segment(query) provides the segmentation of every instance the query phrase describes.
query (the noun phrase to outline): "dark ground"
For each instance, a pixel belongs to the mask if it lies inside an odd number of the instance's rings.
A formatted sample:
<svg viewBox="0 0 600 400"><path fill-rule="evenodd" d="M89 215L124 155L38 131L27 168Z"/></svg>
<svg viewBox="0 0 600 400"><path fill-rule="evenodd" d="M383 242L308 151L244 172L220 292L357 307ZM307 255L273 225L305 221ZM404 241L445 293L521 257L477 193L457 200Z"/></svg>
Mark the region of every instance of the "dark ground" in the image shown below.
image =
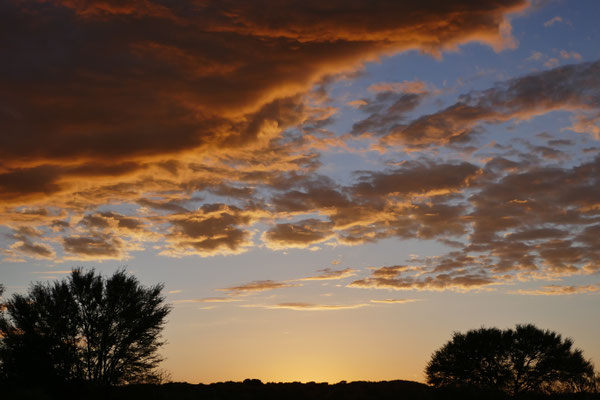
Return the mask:
<svg viewBox="0 0 600 400"><path fill-rule="evenodd" d="M52 388L20 387L0 386L0 399L22 400L31 399L41 400L48 399L123 400L189 400L193 399L204 400L293 400L297 399L350 400L403 400L435 400L456 399L467 400L474 399L495 400L512 399L500 393L463 390L434 389L424 384L408 381L358 382L330 384L324 383L263 383L258 380L247 380L243 382L229 382L209 384L168 383L160 385L145 384L114 387L95 387L87 385L77 385L57 386ZM572 399L589 400L600 400L600 394L573 394L569 395L538 396L534 395L519 397L528 400L563 400Z"/></svg>

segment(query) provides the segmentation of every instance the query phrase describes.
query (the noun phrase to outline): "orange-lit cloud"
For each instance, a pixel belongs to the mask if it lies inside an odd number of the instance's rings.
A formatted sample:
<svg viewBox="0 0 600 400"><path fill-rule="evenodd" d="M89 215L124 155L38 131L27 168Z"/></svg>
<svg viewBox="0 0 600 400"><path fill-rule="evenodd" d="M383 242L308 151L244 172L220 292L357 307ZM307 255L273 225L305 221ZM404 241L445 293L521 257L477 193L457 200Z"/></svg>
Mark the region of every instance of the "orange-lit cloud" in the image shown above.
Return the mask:
<svg viewBox="0 0 600 400"><path fill-rule="evenodd" d="M97 234L92 236L81 236L77 235L64 237L63 242L64 250L69 254L71 259L88 260L116 259L118 260L126 258L126 243L121 239L108 234Z"/></svg>
<svg viewBox="0 0 600 400"><path fill-rule="evenodd" d="M370 277L354 281L346 286L355 288L378 289L401 290L451 290L464 291L478 289L496 283L493 278L482 272L477 273L471 272L460 271L452 273L443 273L422 275L416 274L412 271L407 274L408 269L404 266L396 266L392 267L382 267L373 271Z"/></svg>
<svg viewBox="0 0 600 400"><path fill-rule="evenodd" d="M362 303L346 305L339 305L319 304L299 302L289 302L287 303L282 303L270 305L244 305L241 307L249 307L271 309L284 309L300 311L324 311L341 310L354 309L366 307L370 305L367 303Z"/></svg>
<svg viewBox="0 0 600 400"><path fill-rule="evenodd" d="M30 223L54 234L52 244L15 239L10 251L18 255L53 259L60 244L68 257L124 259L162 235L169 242L159 250L167 256L229 254L242 252L253 244L249 226L259 219L238 211L209 215L195 211L199 191L238 201L254 201L258 186L279 187L319 167L318 153L310 148L319 138L290 143L281 140L284 130L296 126L307 132L318 131L336 111L326 104L326 85L338 76L348 77L368 60L414 48L436 53L476 40L500 48L513 46L507 16L529 6L525 0L514 0L501 5L494 1L436 6L386 2L376 9L365 3L294 4L280 3L266 7L256 3L237 2L170 5L143 0L129 2L64 0L23 2L11 0L2 4L1 32L20 39L19 46L4 46L1 57L12 61L1 66L0 82L11 98L0 97L0 118L5 134L0 139L0 198L4 206L0 213L11 228L20 223ZM334 237L329 220L318 224L304 224L305 233L296 225L277 224L264 237L269 247L306 246ZM352 209L346 193L331 198L325 191L315 207L344 207L333 224L345 224L342 214ZM423 95L426 89L417 80L389 88L410 95ZM95 212L98 207L113 204L134 204L141 207L128 215L110 211ZM413 99L401 100L387 110L393 114L403 107L410 110ZM358 206L365 219L373 219L371 207ZM31 214L24 207L46 213Z"/></svg>
<svg viewBox="0 0 600 400"><path fill-rule="evenodd" d="M427 93L430 91L426 82L420 80L410 81L406 81L399 82L381 82L373 84L367 88L369 91L378 92L398 92L402 93L423 94Z"/></svg>
<svg viewBox="0 0 600 400"><path fill-rule="evenodd" d="M250 243L250 233L242 228L251 223L254 217L252 211L243 210L237 207L223 204L206 204L196 211L170 215L167 220L170 224L170 231L166 238L168 243L167 248L160 254L174 256L197 254L206 256L217 254L233 254L243 252Z"/></svg>
<svg viewBox="0 0 600 400"><path fill-rule="evenodd" d="M3 47L0 82L11 98L0 96L0 121L6 134L0 137L0 219L9 233L3 256L9 260L128 259L135 251L152 249L168 257L240 254L254 247L315 249L317 245L356 245L388 238L437 240L453 248L448 254L426 261L419 273L381 270L351 285L367 287L467 290L513 279L572 275L592 271L599 260L597 234L599 160L593 146L574 159L575 138L536 137L536 141L490 146L486 155L476 147L487 126L510 121L521 123L559 109L571 113L571 126L562 127L561 135L587 132L586 141L598 136L599 62L580 63L509 79L483 90L465 92L446 108L438 105L436 87L421 80L373 83L364 97L352 103L363 118L354 118L347 134L337 135L327 130L339 111L329 91L334 82L353 79L366 62L413 48L435 54L476 40L498 49L513 46L508 17L529 5L525 0L430 3L384 2L374 9L369 2L289 3L207 2L177 5L138 0L124 4L114 1L7 1L1 5L0 32L20 38L20 44ZM352 152L370 163L372 149L387 157L396 144L414 152L367 170L349 171L347 180L331 177L321 163L331 151ZM326 270L306 280L346 278L355 270ZM579 61L578 53L555 50L559 60ZM445 152L470 147L471 156ZM418 113L425 102L435 110ZM251 285L231 292L253 292ZM447 145L438 155L427 151Z"/></svg>
<svg viewBox="0 0 600 400"><path fill-rule="evenodd" d="M300 279L303 280L309 280L307 281L316 280L316 281L323 280L337 280L342 279L356 275L356 270L349 268L339 270L335 270L330 268L327 268L317 271L320 274Z"/></svg>
<svg viewBox="0 0 600 400"><path fill-rule="evenodd" d="M15 95L2 111L3 126L11 140L0 142L0 156L10 165L41 165L40 160L130 160L177 153L194 149L237 146L256 140L274 124L279 128L297 120L290 108L282 106L289 98L303 93L325 76L354 70L364 62L382 55L415 48L431 52L439 52L472 41L487 43L499 49L513 46L506 15L528 7L525 0L512 0L499 5L496 1L468 2L426 6L408 3L386 2L374 9L368 2L315 4L243 2L208 2L171 5L141 0L126 3L105 0L89 1L44 1L24 3L12 0L3 4L2 32L21 38L22 46L3 47L3 58L13 60L2 68L2 86ZM45 181L48 193L57 189L54 183ZM23 47L36 56L33 60L21 51Z"/></svg>
<svg viewBox="0 0 600 400"><path fill-rule="evenodd" d="M277 224L276 226L265 233L263 238L269 248L275 249L295 247L304 248L316 243L322 242L327 240L333 236L332 223L315 219L308 219L293 223Z"/></svg>
<svg viewBox="0 0 600 400"><path fill-rule="evenodd" d="M543 286L539 289L527 290L518 290L513 293L517 294L530 295L570 295L575 294L594 293L600 291L600 284L594 284L592 285L574 285L570 286L564 285L549 285Z"/></svg>
<svg viewBox="0 0 600 400"><path fill-rule="evenodd" d="M47 275L62 275L69 274L73 271L71 270L50 270L46 271L33 271L32 274Z"/></svg>
<svg viewBox="0 0 600 400"><path fill-rule="evenodd" d="M297 285L289 283L283 282L278 282L270 280L263 280L261 281L255 281L240 285L220 289L218 290L226 291L230 292L234 294L242 294L272 290L276 289L292 287Z"/></svg>
<svg viewBox="0 0 600 400"><path fill-rule="evenodd" d="M419 299L374 299L370 300L371 303L382 304L402 304L416 302L421 300Z"/></svg>
<svg viewBox="0 0 600 400"><path fill-rule="evenodd" d="M393 195L424 194L444 194L468 186L470 180L479 173L479 167L465 162L455 164L408 162L397 169L387 172L366 172L359 178L359 182L353 188L354 193L358 196L364 197Z"/></svg>
<svg viewBox="0 0 600 400"><path fill-rule="evenodd" d="M23 47L3 47L3 58L13 60L2 69L2 86L14 96L2 100L2 126L7 134L0 143L0 156L4 162L4 171L0 171L0 191L5 200L28 200L51 197L60 192L77 190L68 177L84 176L97 180L102 175L114 177L141 169L149 159L166 165L180 153L199 152L205 154L228 148L236 148L276 137L287 126L301 122L304 117L303 101L299 97L326 76L354 69L380 55L413 48L437 51L475 40L501 47L510 45L510 38L505 35L506 15L528 6L524 0L516 0L500 5L495 2L425 8L390 1L375 9L365 4L330 3L327 7L282 3L265 7L255 2L206 2L199 4L166 5L142 0L126 3L111 1L60 1L23 3L15 0L3 4L2 32L22 38ZM27 48L36 58L32 60L18 48ZM81 40L72 40L74 30Z"/></svg>

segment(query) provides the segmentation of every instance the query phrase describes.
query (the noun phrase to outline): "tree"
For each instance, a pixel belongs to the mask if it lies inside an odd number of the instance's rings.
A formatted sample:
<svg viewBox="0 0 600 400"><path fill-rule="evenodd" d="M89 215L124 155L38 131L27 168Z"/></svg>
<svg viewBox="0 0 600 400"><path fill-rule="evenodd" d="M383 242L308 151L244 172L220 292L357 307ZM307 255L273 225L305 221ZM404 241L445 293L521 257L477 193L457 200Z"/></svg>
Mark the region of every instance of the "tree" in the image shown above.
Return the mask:
<svg viewBox="0 0 600 400"><path fill-rule="evenodd" d="M572 348L573 343L571 339L563 339L558 333L539 329L533 325L517 325L515 329L500 330L496 328L482 328L464 333L454 333L452 339L434 353L426 368L427 382L437 387L469 387L487 390L500 390L515 396L525 392L574 392L587 390L594 378L594 369L592 364L584 358L581 350Z"/></svg>
<svg viewBox="0 0 600 400"><path fill-rule="evenodd" d="M163 285L144 287L136 278L121 269L108 278L101 277L93 270L85 272L80 269L74 269L68 278L51 284L34 283L26 295L15 294L5 302L5 310L0 320L0 360L4 377L12 381L88 381L110 385L151 380L161 359L157 352L163 342L160 335L170 309L161 293Z"/></svg>

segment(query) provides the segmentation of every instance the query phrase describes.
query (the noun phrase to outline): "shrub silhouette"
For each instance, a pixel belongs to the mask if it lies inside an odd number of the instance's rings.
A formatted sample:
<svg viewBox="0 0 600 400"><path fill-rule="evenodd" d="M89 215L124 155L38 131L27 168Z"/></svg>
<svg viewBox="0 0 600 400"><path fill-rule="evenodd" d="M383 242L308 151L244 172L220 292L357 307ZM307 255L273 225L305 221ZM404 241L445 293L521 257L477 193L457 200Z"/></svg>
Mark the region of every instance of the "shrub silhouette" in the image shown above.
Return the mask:
<svg viewBox="0 0 600 400"><path fill-rule="evenodd" d="M163 285L145 287L135 278L121 269L106 279L92 270L86 272L75 268L67 279L50 284L34 283L26 295L15 294L4 303L4 310L0 319L0 364L3 377L11 382L29 382L48 383L78 381L88 381L108 385L151 380L160 360L157 351L163 343L159 337L170 309L161 293Z"/></svg>
<svg viewBox="0 0 600 400"><path fill-rule="evenodd" d="M548 330L542 330L530 324L517 325L515 329L500 330L496 328L482 328L464 333L454 333L452 339L434 353L426 368L427 382L437 387L467 387L486 390L500 390L514 396L528 392L546 393L563 392L577 392L589 390L594 381L594 369L592 364L583 357L581 349L572 349L572 339L562 339L561 335Z"/></svg>

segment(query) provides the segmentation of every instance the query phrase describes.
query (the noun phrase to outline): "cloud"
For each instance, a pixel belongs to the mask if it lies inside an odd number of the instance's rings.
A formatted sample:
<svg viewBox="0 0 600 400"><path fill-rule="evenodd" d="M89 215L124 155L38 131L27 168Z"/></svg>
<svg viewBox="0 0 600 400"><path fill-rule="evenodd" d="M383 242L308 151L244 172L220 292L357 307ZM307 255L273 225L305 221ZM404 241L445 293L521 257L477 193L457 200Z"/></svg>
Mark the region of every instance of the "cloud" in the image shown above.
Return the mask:
<svg viewBox="0 0 600 400"><path fill-rule="evenodd" d="M370 113L368 117L353 124L351 134L355 135L372 134L370 133L382 134L394 129L404 121L408 113L416 109L421 103L426 94L422 93L396 93L391 91L379 92L373 100L362 99L363 104L357 108L362 111Z"/></svg>
<svg viewBox="0 0 600 400"><path fill-rule="evenodd" d="M238 295L243 294L266 291L275 289L293 287L299 285L283 282L278 282L270 280L263 280L259 281L255 281L240 285L219 289L218 290L224 291L228 291Z"/></svg>
<svg viewBox="0 0 600 400"><path fill-rule="evenodd" d="M108 234L98 234L93 236L69 236L63 238L63 247L66 252L72 255L72 259L84 260L123 259L127 258L127 246L125 242L118 237L114 237Z"/></svg>
<svg viewBox="0 0 600 400"><path fill-rule="evenodd" d="M136 217L126 216L119 213L108 211L110 212L104 212L84 215L79 224L90 230L103 231L107 231L124 235L151 234L145 229L146 223L141 219Z"/></svg>
<svg viewBox="0 0 600 400"><path fill-rule="evenodd" d="M563 18L559 16L555 16L549 20L545 21L543 25L546 27L550 27L554 25L554 24L561 23L563 22Z"/></svg>
<svg viewBox="0 0 600 400"><path fill-rule="evenodd" d="M271 305L244 305L241 307L249 307L269 309L285 309L299 311L326 311L339 310L354 309L366 307L370 305L366 303L362 303L347 305L335 305L319 304L299 302L289 302L287 303L282 303Z"/></svg>
<svg viewBox="0 0 600 400"><path fill-rule="evenodd" d="M468 2L424 5L387 1L374 9L368 1L344 2L273 3L240 1L170 4L139 0L123 3L111 1L34 1L26 3L10 0L2 3L0 26L2 35L18 38L18 45L3 46L1 57L12 61L0 66L0 83L11 96L0 98L0 118L5 134L0 140L0 156L7 171L0 172L0 190L4 199L52 198L59 192L78 190L67 178L85 165L79 176L90 176L90 185L99 178L93 173L117 177L127 171L108 171L112 165L130 166L129 174L153 162L166 167L184 155L224 155L229 151L265 143L279 136L285 128L300 123L306 118L305 93L328 76L358 70L365 62L406 50L417 49L436 54L476 40L499 49L514 47L508 16L530 6L526 0ZM116 178L114 184L129 180Z"/></svg>
<svg viewBox="0 0 600 400"><path fill-rule="evenodd" d="M0 138L0 220L11 233L4 254L11 259L56 259L61 245L67 259L124 259L149 244L162 255L176 257L238 254L260 245L273 249L314 248L316 244L353 245L390 238L436 240L453 247L450 252L409 268L383 267L350 284L355 287L430 290L466 290L483 288L508 281L563 277L592 272L600 259L598 225L600 160L593 146L574 156L581 142L600 136L600 62L578 63L506 80L486 89L464 93L446 107L432 101L425 116L419 107L437 93L434 87L420 80L375 83L364 98L351 102L362 115L344 136L327 131L339 107L329 96L333 83L352 78L367 62L411 49L437 54L476 40L500 49L513 46L508 17L530 5L527 1L385 2L374 8L370 2L282 3L208 1L192 5L138 0L124 4L112 1L33 1L25 3L9 0L0 4L0 33L17 39L0 51L11 62L0 65L0 82L11 98L0 95L0 121L6 134ZM555 111L570 112L571 125L530 139L476 148L489 125L522 122ZM371 150L390 151L397 145L414 152L399 157L379 153L386 165L369 170L333 172L320 164L336 151L350 152L368 165L374 160ZM289 282L259 281L229 289L234 295L291 286ZM355 271L324 269L307 280L345 278ZM579 62L579 53L557 49L550 54L560 62ZM531 60L547 62L551 56L533 53ZM454 151L470 146L470 155ZM424 153L446 144L437 154Z"/></svg>
<svg viewBox="0 0 600 400"><path fill-rule="evenodd" d="M444 241L446 237L458 249L445 255L415 261L416 265L398 265L372 269L371 276L351 282L348 287L373 288L397 290L479 290L513 281L540 280L594 273L600 258L598 237L600 237L597 221L598 209L598 171L600 159L596 158L575 166L562 168L552 164L547 166L529 162L507 163L497 159L490 160L470 185L471 195L461 200L460 196L452 201L469 205L456 213L454 230L442 230L431 236ZM440 220L422 220L422 227L415 226L411 232L429 231L437 226L443 226L444 214L439 214ZM409 209L412 223L418 220L418 209L427 205L414 204ZM403 231L398 230L394 234L403 237ZM560 290L545 288L548 292ZM428 237L425 232L419 237ZM574 289L559 289L565 291Z"/></svg>
<svg viewBox="0 0 600 400"><path fill-rule="evenodd" d="M298 184L302 190L294 188L274 196L270 201L279 213L291 215L313 213L319 213L324 219L308 219L293 223L278 224L262 236L270 248L305 247L327 240L352 245L394 236L405 238L417 237L427 239L442 237L449 234L460 235L465 233L466 206L446 203L450 198L460 196L481 173L480 167L466 162L436 163L430 160L423 159L416 161L405 161L397 168L381 171L357 171L354 185L340 186L326 179L309 180Z"/></svg>
<svg viewBox="0 0 600 400"><path fill-rule="evenodd" d="M566 59L573 59L579 61L582 59L582 55L574 51L569 52L569 51L564 50L560 50L559 55L560 53L561 58Z"/></svg>
<svg viewBox="0 0 600 400"><path fill-rule="evenodd" d="M556 239L561 238L567 236L567 232L556 228L536 228L532 229L528 229L514 232L510 233L505 236L507 239L519 241L532 241L546 239Z"/></svg>
<svg viewBox="0 0 600 400"><path fill-rule="evenodd" d="M446 203L442 196L461 193L478 173L478 166L462 162L435 163L419 161L384 171L362 172L357 182L348 186L314 174L320 165L319 152L332 146L347 146L343 138L329 137L323 132L337 110L328 103L327 87L337 79L349 79L368 62L413 48L436 55L477 40L498 50L515 47L508 18L530 5L524 0L423 4L388 1L375 8L367 1L326 3L209 2L177 5L140 0L124 3L111 1L34 1L27 3L11 0L0 4L0 33L19 39L0 50L1 57L12 61L0 65L0 83L11 97L0 97L0 121L6 134L0 138L0 217L10 228L21 223L40 228L43 238L11 238L10 254L50 259L56 257L53 246L62 245L68 259L124 259L150 241L161 255L176 257L239 254L253 246L254 225L268 219L272 226L261 237L268 248L307 248L323 242L354 244L392 236L430 238L463 233L464 207ZM369 130L384 134L400 125L434 88L421 81L381 82L371 87L373 99L365 99L361 109L368 114L358 131ZM437 196L428 205L412 197Z"/></svg>
<svg viewBox="0 0 600 400"><path fill-rule="evenodd" d="M185 213L190 211L181 205L168 200L166 201L160 201L143 198L136 201L139 205L153 209L157 210L166 211L177 213Z"/></svg>
<svg viewBox="0 0 600 400"><path fill-rule="evenodd" d="M11 200L17 197L31 198L36 195L51 195L61 190L61 186L57 182L59 174L59 168L48 166L39 166L32 168L16 168L0 173L0 196L5 200Z"/></svg>
<svg viewBox="0 0 600 400"><path fill-rule="evenodd" d="M598 78L600 62L569 65L512 79L499 83L495 87L481 91L474 91L460 96L456 103L440 111L419 117L403 125L398 125L381 140L385 144L400 144L413 148L421 148L429 146L468 142L482 130L481 123L499 123L511 120L526 120L535 116L558 110L570 111L579 114L588 110L598 110L600 106L600 82Z"/></svg>
<svg viewBox="0 0 600 400"><path fill-rule="evenodd" d="M294 190L290 190L272 197L272 201L277 211L290 213L297 212L304 212L315 209L331 209L333 210L353 205L350 199L340 188L336 188L335 184L326 180L325 182L318 181L316 182L306 182L304 191Z"/></svg>
<svg viewBox="0 0 600 400"><path fill-rule="evenodd" d="M585 133L589 134L596 140L600 140L600 112L583 112L578 115L575 115L572 119L573 123L568 129L578 133Z"/></svg>
<svg viewBox="0 0 600 400"><path fill-rule="evenodd" d="M374 92L396 92L414 94L424 94L429 92L430 90L427 83L423 81L419 80L409 81L405 80L401 82L381 82L370 85L367 90Z"/></svg>
<svg viewBox="0 0 600 400"><path fill-rule="evenodd" d="M547 295L551 296L558 295L568 295L577 294L594 293L600 291L600 284L593 284L591 285L575 285L571 286L563 285L549 285L543 286L539 289L527 290L519 290L512 292L516 294L529 295Z"/></svg>
<svg viewBox="0 0 600 400"><path fill-rule="evenodd" d="M325 241L333 236L332 223L315 219L307 219L292 223L288 223L278 224L273 228L265 232L263 239L268 247L272 249L278 249L294 247L299 248L305 248L317 243Z"/></svg>
<svg viewBox="0 0 600 400"><path fill-rule="evenodd" d="M496 283L496 279L483 270L470 270L463 268L448 272L441 272L435 269L415 266L396 265L394 266L386 266L372 269L371 276L351 282L347 287L373 289L404 290L435 291L450 290L459 291L480 290Z"/></svg>
<svg viewBox="0 0 600 400"><path fill-rule="evenodd" d="M22 256L38 259L51 259L55 258L56 254L53 248L47 244L38 242L43 236L43 232L35 228L27 226L20 226L13 229L11 234L8 234L7 237L17 241L10 245L8 249L4 250L3 253L8 256L9 259L21 260Z"/></svg>
<svg viewBox="0 0 600 400"><path fill-rule="evenodd" d="M356 270L349 268L339 270L335 270L330 268L326 268L316 272L320 272L320 274L300 279L303 280L335 280L342 279L356 275Z"/></svg>
<svg viewBox="0 0 600 400"><path fill-rule="evenodd" d="M11 249L16 250L26 255L34 258L45 259L50 259L54 258L55 254L54 250L50 246L43 244L38 243L34 243L27 241L22 241L11 245Z"/></svg>
<svg viewBox="0 0 600 400"><path fill-rule="evenodd" d="M552 57L553 58L549 58L543 65L548 68L553 68L557 66L560 62L558 58Z"/></svg>
<svg viewBox="0 0 600 400"><path fill-rule="evenodd" d="M250 245L250 233L241 228L250 224L254 218L251 210L243 210L237 207L219 203L215 204L206 204L196 211L169 216L167 220L170 225L170 232L166 237L168 244L166 249L161 252L162 255L179 256L196 254L206 256L221 254L234 254L242 252Z"/></svg>
<svg viewBox="0 0 600 400"><path fill-rule="evenodd" d="M441 274L422 278L406 277L382 278L372 277L354 281L347 286L350 287L372 289L405 290L434 291L452 290L457 291L462 291L477 290L496 283L494 279L484 274L478 274L469 273L461 275Z"/></svg>
<svg viewBox="0 0 600 400"><path fill-rule="evenodd" d="M527 7L527 1L514 0L500 4L491 0L478 3L458 2L442 7L386 2L374 10L368 2L347 3L336 1L327 5L251 2L234 1L226 4L211 1L196 5L163 5L141 0L122 5L107 1L81 2L77 1L33 2L24 5L16 1L4 2L2 12L3 33L22 38L23 46L3 47L3 58L14 61L3 67L1 75L12 93L18 93L5 114L5 127L14 140L2 143L2 158L8 161L16 157L61 159L83 156L105 159L109 157L125 158L178 152L184 149L203 147L212 142L231 143L232 134L245 141L257 133L247 125L269 103L304 92L326 75L355 69L363 62L384 54L416 48L434 52L452 48L471 41L480 41L500 49L514 45L507 31L507 15ZM86 40L72 40L74 31ZM37 54L33 61L26 54ZM69 57L57 57L58 52Z"/></svg>
<svg viewBox="0 0 600 400"><path fill-rule="evenodd" d="M0 169L0 198L8 204L15 203L20 204L24 201L33 201L37 199L51 197L66 191L73 190L74 186L73 181L86 178L100 182L110 177L121 177L128 176L144 167L134 162L110 163L88 162L73 166L69 165L43 164L31 167L17 167ZM10 163L7 157L7 166Z"/></svg>
<svg viewBox="0 0 600 400"><path fill-rule="evenodd" d="M594 219L588 218L596 213L599 195L597 187L598 181L597 173L600 166L600 158L569 168L534 166L489 181L469 199L474 208L470 215L473 222L473 231L470 238L471 244L467 250L474 251L488 251L499 259L495 267L498 271L523 268L536 269L543 265L555 270L575 268L579 265L598 260L597 246L593 240L594 235L585 232L593 232L595 228Z"/></svg>
<svg viewBox="0 0 600 400"><path fill-rule="evenodd" d="M416 302L421 300L419 299L374 299L370 300L371 303L382 304L402 304Z"/></svg>
<svg viewBox="0 0 600 400"><path fill-rule="evenodd" d="M402 195L412 194L417 195L428 195L446 193L469 186L469 181L479 174L479 167L466 162L454 164L419 162L406 162L398 169L386 172L366 172L359 177L359 183L355 184L352 189L356 195L365 197L393 195L397 194Z"/></svg>

